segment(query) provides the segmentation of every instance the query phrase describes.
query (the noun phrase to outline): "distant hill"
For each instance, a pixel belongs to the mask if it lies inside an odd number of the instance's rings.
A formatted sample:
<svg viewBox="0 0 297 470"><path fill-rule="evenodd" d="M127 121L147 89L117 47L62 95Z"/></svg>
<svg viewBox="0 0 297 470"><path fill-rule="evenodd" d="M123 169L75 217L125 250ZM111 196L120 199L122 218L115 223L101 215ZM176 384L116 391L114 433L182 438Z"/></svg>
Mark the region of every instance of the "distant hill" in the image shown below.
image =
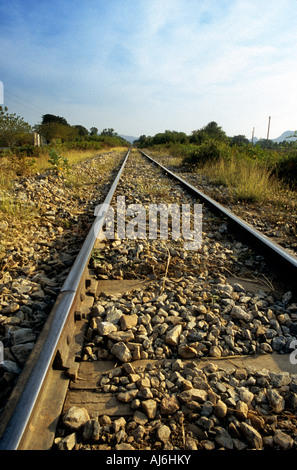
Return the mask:
<svg viewBox="0 0 297 470"><path fill-rule="evenodd" d="M137 137L132 136L120 135L120 137L121 137L131 143L132 143L139 138Z"/></svg>
<svg viewBox="0 0 297 470"><path fill-rule="evenodd" d="M270 140L277 143L283 142L284 140L291 141L296 141L297 139L297 137L290 137L297 131L291 131L290 130L283 132L278 138L272 139L268 139ZM254 140L253 138L254 144L259 140L261 140L254 136ZM264 138L261 139L265 140ZM251 143L251 138L250 141Z"/></svg>
<svg viewBox="0 0 297 470"><path fill-rule="evenodd" d="M295 132L297 133L297 131L293 131L288 130L288 131L283 132L279 137L274 139L269 139L272 140L274 142L278 142L276 143L283 142L284 140L291 141L296 141L297 139L297 137L291 137L294 133ZM133 136L121 135L120 136L132 144L135 140L138 140L138 137ZM254 136L254 144L259 140L258 138ZM250 141L251 143L251 138Z"/></svg>
<svg viewBox="0 0 297 470"><path fill-rule="evenodd" d="M285 140L289 141L293 141L297 140L297 137L290 137L295 134L293 133L296 131L285 131L285 132L281 134L282 135L275 139L272 139L273 141L278 143L283 141Z"/></svg>

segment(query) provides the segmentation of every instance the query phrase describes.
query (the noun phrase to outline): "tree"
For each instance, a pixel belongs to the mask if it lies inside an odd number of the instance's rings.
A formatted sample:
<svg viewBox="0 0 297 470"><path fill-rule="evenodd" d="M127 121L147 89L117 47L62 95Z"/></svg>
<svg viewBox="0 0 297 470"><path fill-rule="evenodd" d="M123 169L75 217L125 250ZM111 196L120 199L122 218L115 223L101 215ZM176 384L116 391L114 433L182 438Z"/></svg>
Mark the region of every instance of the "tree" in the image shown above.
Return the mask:
<svg viewBox="0 0 297 470"><path fill-rule="evenodd" d="M98 134L98 129L95 127L91 127L90 131L90 135L93 136Z"/></svg>
<svg viewBox="0 0 297 470"><path fill-rule="evenodd" d="M245 145L249 144L249 140L243 135L236 135L231 138L230 143L232 145L237 145L242 146L240 145Z"/></svg>
<svg viewBox="0 0 297 470"><path fill-rule="evenodd" d="M152 144L152 137L147 136L145 135L141 135L135 142L134 140L134 145L139 147L143 148Z"/></svg>
<svg viewBox="0 0 297 470"><path fill-rule="evenodd" d="M32 131L32 127L28 123L24 121L22 117L16 115L15 113L11 114L8 113L8 108L0 106L0 141L2 146L6 146L8 147L22 143L22 139L26 138Z"/></svg>
<svg viewBox="0 0 297 470"><path fill-rule="evenodd" d="M73 140L78 134L77 130L74 126L70 126L65 118L51 114L46 114L42 116L42 123L36 126L36 130L42 135L47 142L58 140L65 141Z"/></svg>
<svg viewBox="0 0 297 470"><path fill-rule="evenodd" d="M269 140L262 138L257 141L255 145L263 149L269 149L274 147L274 142L272 140L268 139Z"/></svg>
<svg viewBox="0 0 297 470"><path fill-rule="evenodd" d="M113 128L105 128L101 133L102 136L109 136L113 137L114 136L118 136L118 135L114 130Z"/></svg>
<svg viewBox="0 0 297 470"><path fill-rule="evenodd" d="M79 136L86 136L90 133L88 131L84 126L80 125L76 125L72 127L77 131L77 132Z"/></svg>
<svg viewBox="0 0 297 470"><path fill-rule="evenodd" d="M153 145L164 144L187 143L188 139L186 134L183 132L179 132L175 131L165 130L165 132L156 134L153 138Z"/></svg>
<svg viewBox="0 0 297 470"><path fill-rule="evenodd" d="M46 114L42 116L42 124L56 123L67 126L69 125L66 119L62 117L50 114Z"/></svg>
<svg viewBox="0 0 297 470"><path fill-rule="evenodd" d="M212 139L220 141L224 141L228 138L227 137L225 133L222 129L223 128L219 127L217 123L213 121L209 123L201 129L192 132L192 136L190 138L190 142L193 143L200 144L206 140L208 139Z"/></svg>
<svg viewBox="0 0 297 470"><path fill-rule="evenodd" d="M47 142L58 140L65 141L73 140L77 135L77 131L72 127L68 125L64 125L57 122L50 122L36 126L36 130L42 135Z"/></svg>

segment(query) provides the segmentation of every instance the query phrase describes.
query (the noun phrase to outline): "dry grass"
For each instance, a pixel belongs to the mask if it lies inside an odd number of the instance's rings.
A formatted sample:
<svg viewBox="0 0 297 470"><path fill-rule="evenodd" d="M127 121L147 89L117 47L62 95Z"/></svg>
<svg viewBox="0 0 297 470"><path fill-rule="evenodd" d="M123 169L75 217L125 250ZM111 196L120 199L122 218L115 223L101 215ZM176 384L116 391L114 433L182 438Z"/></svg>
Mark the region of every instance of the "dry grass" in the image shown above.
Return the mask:
<svg viewBox="0 0 297 470"><path fill-rule="evenodd" d="M65 157L69 159L70 165L77 165L86 159L90 159L90 168L88 173L74 171L72 172L71 170L65 174L65 185L70 188L75 189L83 188L84 186L91 185L97 182L101 175L109 173L114 170L115 165L118 160L117 156L115 160L111 158L105 158L102 151L101 153L98 152L94 155L91 154L87 157L82 159L80 155L70 155L69 157ZM127 148L117 148L112 150L117 152L115 153L119 156L123 151L126 152ZM101 155L101 158L96 159L92 159L92 157Z"/></svg>
<svg viewBox="0 0 297 470"><path fill-rule="evenodd" d="M262 201L263 202L279 197L282 187L279 181L272 176L272 171L266 167L255 162L247 160L233 159L227 160L221 159L214 162L209 162L201 169L201 173L208 178L211 183L226 186L234 200L254 202Z"/></svg>
<svg viewBox="0 0 297 470"><path fill-rule="evenodd" d="M20 158L13 155L9 155L1 157L0 162L0 189L6 189L8 182L20 176L29 176L49 170L53 169L53 167L49 161L49 149L42 149L42 151L38 157L32 157ZM109 149L103 148L99 150L90 149L84 150L61 150L57 148L56 150L57 154L67 159L70 167L95 156L103 154L109 151ZM126 150L126 147L116 147L111 150L120 152Z"/></svg>
<svg viewBox="0 0 297 470"><path fill-rule="evenodd" d="M63 156L63 157L67 158L70 166L74 165L100 154L106 152L106 149L102 150L85 150L83 151L79 150L57 151L58 154ZM37 172L41 172L52 169L52 167L48 161L49 155L47 151L46 153L42 154L37 160L36 158L35 168Z"/></svg>
<svg viewBox="0 0 297 470"><path fill-rule="evenodd" d="M0 190L8 191L12 186L12 181L15 176L14 172L10 170L9 169L8 167L6 171L3 171L3 167L0 167Z"/></svg>
<svg viewBox="0 0 297 470"><path fill-rule="evenodd" d="M28 177L54 168L49 162L49 153L47 150L34 160L34 165L32 158L20 159L12 155L1 158L0 163L0 223L3 222L11 224L16 223L21 220L33 220L37 214L37 209L24 202L14 200L9 193L13 186L13 181L22 176ZM66 186L76 188L80 188L88 184L93 184L98 178L98 174L110 171L113 164L112 159L105 159L103 154L107 152L107 149L96 150L85 150L57 151L58 154L68 159L70 172L64 172ZM71 167L91 158L102 154L102 158L93 163L94 170L87 174L80 173L71 171ZM124 148L120 147L112 148L112 151L121 152Z"/></svg>
<svg viewBox="0 0 297 470"><path fill-rule="evenodd" d="M0 211L4 216L6 220L12 218L19 220L28 220L28 218L36 216L38 212L35 205L31 205L26 203L25 204L19 201L6 197L0 197ZM1 215L0 218L1 221Z"/></svg>

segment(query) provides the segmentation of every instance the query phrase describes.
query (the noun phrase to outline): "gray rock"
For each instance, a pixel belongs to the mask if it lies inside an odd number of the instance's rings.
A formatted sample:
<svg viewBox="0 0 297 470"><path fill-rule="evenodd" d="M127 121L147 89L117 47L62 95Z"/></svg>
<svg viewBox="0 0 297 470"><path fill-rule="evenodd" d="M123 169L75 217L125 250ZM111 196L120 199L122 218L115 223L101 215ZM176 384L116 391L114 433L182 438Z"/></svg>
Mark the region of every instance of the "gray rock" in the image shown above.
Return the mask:
<svg viewBox="0 0 297 470"><path fill-rule="evenodd" d="M119 323L120 319L123 315L123 312L115 307L111 307L106 313L106 319L105 317L106 322L110 322L116 325L117 324Z"/></svg>
<svg viewBox="0 0 297 470"><path fill-rule="evenodd" d="M165 443L166 442L170 439L171 431L169 427L165 425L162 425L158 428L157 433L158 439Z"/></svg>
<svg viewBox="0 0 297 470"><path fill-rule="evenodd" d="M248 390L248 389L244 387L240 387L239 390L240 399L244 402L249 405L251 403L254 398L254 394Z"/></svg>
<svg viewBox="0 0 297 470"><path fill-rule="evenodd" d="M272 339L272 341L271 345L273 350L276 351L280 351L285 347L287 343L287 339L283 336L279 336Z"/></svg>
<svg viewBox="0 0 297 470"><path fill-rule="evenodd" d="M284 450L287 450L293 447L294 442L293 438L284 432L280 430L276 430L274 435L273 437L274 443Z"/></svg>
<svg viewBox="0 0 297 470"><path fill-rule="evenodd" d="M153 419L156 417L157 411L157 403L155 400L151 399L144 401L141 404L144 411L148 417L149 419Z"/></svg>
<svg viewBox="0 0 297 470"><path fill-rule="evenodd" d="M18 328L18 329L11 331L11 340L13 345L21 344L35 341L36 337L36 336L31 329L27 328Z"/></svg>
<svg viewBox="0 0 297 470"><path fill-rule="evenodd" d="M233 306L233 307L231 311L231 316L236 319L243 320L247 322L251 320L252 316L252 315L241 308L242 307L237 306Z"/></svg>
<svg viewBox="0 0 297 470"><path fill-rule="evenodd" d="M178 348L178 355L184 359L192 359L196 357L197 355L197 351L194 347L188 346L190 345L181 344Z"/></svg>
<svg viewBox="0 0 297 470"><path fill-rule="evenodd" d="M226 429L222 427L219 427L215 429L216 432L215 441L219 446L229 450L233 449L233 442L232 438Z"/></svg>
<svg viewBox="0 0 297 470"><path fill-rule="evenodd" d="M129 315L122 315L120 318L120 324L122 329L125 330L129 330L132 328L136 327L138 322L138 315L136 314L133 314Z"/></svg>
<svg viewBox="0 0 297 470"><path fill-rule="evenodd" d="M236 403L236 415L239 419L243 420L247 418L248 412L248 407L247 403L240 400Z"/></svg>
<svg viewBox="0 0 297 470"><path fill-rule="evenodd" d="M98 421L94 419L89 419L83 426L83 438L85 441L92 440L98 441L99 440L100 432L100 425Z"/></svg>
<svg viewBox="0 0 297 470"><path fill-rule="evenodd" d="M192 389L184 391L179 395L179 397L183 402L193 401L192 400L202 403L206 401L208 395L206 390L198 389Z"/></svg>
<svg viewBox="0 0 297 470"><path fill-rule="evenodd" d="M138 395L138 391L137 389L133 389L125 392L121 392L117 395L117 399L121 402L126 403L132 402Z"/></svg>
<svg viewBox="0 0 297 470"><path fill-rule="evenodd" d="M177 325L174 327L166 333L165 342L169 345L176 346L178 345L180 336L182 332L182 325Z"/></svg>
<svg viewBox="0 0 297 470"><path fill-rule="evenodd" d="M86 409L74 406L73 406L64 414L63 418L63 422L65 426L71 429L77 430L78 429L86 423L86 422L90 420L90 417Z"/></svg>
<svg viewBox="0 0 297 470"><path fill-rule="evenodd" d="M55 441L55 445L57 446L58 450L73 450L75 446L77 443L77 436L75 432L74 432L63 438L56 438Z"/></svg>
<svg viewBox="0 0 297 470"><path fill-rule="evenodd" d="M97 322L97 329L99 334L103 336L106 336L113 332L117 331L117 328L113 323L109 322L101 322L100 320L98 321Z"/></svg>
<svg viewBox="0 0 297 470"><path fill-rule="evenodd" d="M134 335L132 331L130 330L126 331L116 331L112 332L107 335L110 340L117 342L126 342L133 341L134 339Z"/></svg>
<svg viewBox="0 0 297 470"><path fill-rule="evenodd" d="M25 364L26 361L29 355L33 349L35 344L36 343L30 342L28 343L15 345L11 347L11 350L13 354L21 365Z"/></svg>
<svg viewBox="0 0 297 470"><path fill-rule="evenodd" d="M19 374L20 370L19 366L13 361L9 360L5 360L1 363L0 364L0 369L2 369L7 372L15 374Z"/></svg>
<svg viewBox="0 0 297 470"><path fill-rule="evenodd" d="M278 413L284 410L285 405L285 401L283 397L280 395L278 391L274 389L271 389L267 391L267 396L269 404L273 410L274 412Z"/></svg>
<svg viewBox="0 0 297 470"><path fill-rule="evenodd" d="M240 429L245 438L246 438L252 449L256 449L258 450L262 449L263 445L263 443L262 438L260 434L255 428L248 424L244 422L242 422L240 426Z"/></svg>
<svg viewBox="0 0 297 470"><path fill-rule="evenodd" d="M98 303L94 305L91 312L91 315L96 317L97 316L101 316L105 313L105 309L104 306L99 303Z"/></svg>
<svg viewBox="0 0 297 470"><path fill-rule="evenodd" d="M122 362L130 362L132 359L132 355L126 344L122 342L117 342L119 343L114 344L111 350L111 353L115 356Z"/></svg>
<svg viewBox="0 0 297 470"><path fill-rule="evenodd" d="M166 396L162 398L160 405L160 411L161 415L171 415L178 411L180 407L180 404L178 399L176 396L172 395L173 396Z"/></svg>
<svg viewBox="0 0 297 470"><path fill-rule="evenodd" d="M130 450L135 450L135 449L131 444L125 443L118 443L120 444L116 444L115 449L115 450L119 450L121 451L125 450L132 451Z"/></svg>
<svg viewBox="0 0 297 470"><path fill-rule="evenodd" d="M221 400L218 400L214 408L214 412L217 417L219 418L223 418L226 416L228 409L227 405Z"/></svg>

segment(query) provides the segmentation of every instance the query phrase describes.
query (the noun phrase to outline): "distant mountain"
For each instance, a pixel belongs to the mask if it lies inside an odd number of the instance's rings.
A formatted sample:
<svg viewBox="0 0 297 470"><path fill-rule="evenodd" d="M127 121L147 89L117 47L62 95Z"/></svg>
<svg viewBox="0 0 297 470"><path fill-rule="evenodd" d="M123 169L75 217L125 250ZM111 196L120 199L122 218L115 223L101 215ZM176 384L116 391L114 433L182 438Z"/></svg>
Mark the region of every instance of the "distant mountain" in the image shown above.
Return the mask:
<svg viewBox="0 0 297 470"><path fill-rule="evenodd" d="M283 132L278 138L272 139L268 139L270 140L277 143L283 142L284 140L291 141L296 141L297 139L297 137L290 137L297 131L288 131L290 130ZM253 143L254 141L254 145L259 140L261 140L254 136ZM265 140L265 138L260 139L263 140ZM251 138L250 141L251 143Z"/></svg>
<svg viewBox="0 0 297 470"><path fill-rule="evenodd" d="M132 143L139 138L137 137L132 136L120 135L120 137L121 137L131 143Z"/></svg>
<svg viewBox="0 0 297 470"><path fill-rule="evenodd" d="M285 131L285 132L281 134L282 135L275 139L272 139L273 141L278 143L283 141L285 140L289 141L293 141L297 140L297 137L290 137L295 134L293 133L296 131Z"/></svg>

